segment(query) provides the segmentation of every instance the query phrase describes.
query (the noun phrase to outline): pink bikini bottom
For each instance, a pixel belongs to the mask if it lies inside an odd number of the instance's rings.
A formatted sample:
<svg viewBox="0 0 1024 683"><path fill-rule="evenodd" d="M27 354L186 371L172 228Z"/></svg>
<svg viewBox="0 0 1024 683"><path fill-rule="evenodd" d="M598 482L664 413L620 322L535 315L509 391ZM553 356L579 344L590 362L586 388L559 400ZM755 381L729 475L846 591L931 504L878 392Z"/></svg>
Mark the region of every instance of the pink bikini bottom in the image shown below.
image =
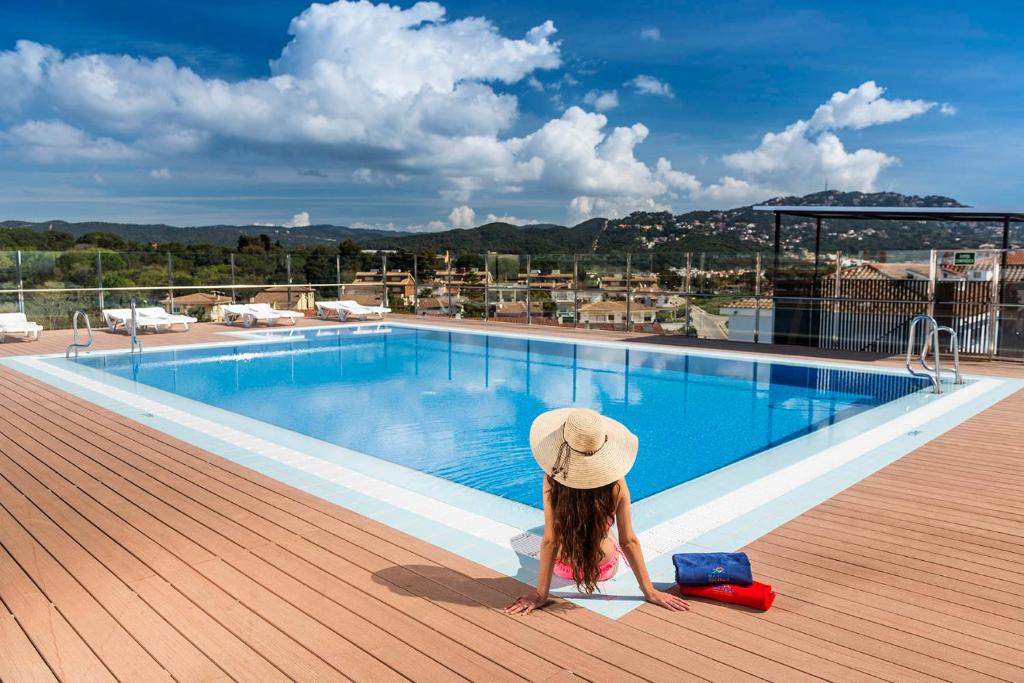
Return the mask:
<svg viewBox="0 0 1024 683"><path fill-rule="evenodd" d="M600 566L598 581L602 582L609 580L614 577L618 568L619 560L622 555L622 551L617 542L613 539L614 551L611 557ZM574 578L572 569L560 560L556 560L553 571L556 576L565 579L573 580Z"/></svg>

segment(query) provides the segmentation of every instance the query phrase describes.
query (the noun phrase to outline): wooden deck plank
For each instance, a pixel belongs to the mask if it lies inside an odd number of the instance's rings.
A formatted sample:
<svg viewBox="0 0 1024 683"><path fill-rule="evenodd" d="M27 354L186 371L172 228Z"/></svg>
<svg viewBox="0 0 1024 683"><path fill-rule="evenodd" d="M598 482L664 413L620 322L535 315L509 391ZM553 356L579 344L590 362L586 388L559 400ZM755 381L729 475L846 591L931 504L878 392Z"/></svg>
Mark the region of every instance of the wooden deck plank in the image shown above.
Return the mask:
<svg viewBox="0 0 1024 683"><path fill-rule="evenodd" d="M89 567L74 567L77 575L72 575L51 556L47 551L11 514L12 509L4 491L0 491L0 542L50 601L59 609L69 623L116 677L126 680L172 680L168 673L112 615L110 608L117 614L130 608L128 604L115 604L106 609L79 581L79 577L88 573Z"/></svg>
<svg viewBox="0 0 1024 683"><path fill-rule="evenodd" d="M694 600L693 612L673 614L646 605L617 622L565 603L525 619L507 618L496 609L527 589L522 583L62 392L0 366L0 499L25 532L0 538L50 554L49 586L57 567L73 576L78 596L104 596L100 604L140 606L117 614L117 623L141 645L156 623L174 627L181 659L196 658L197 672L212 662L235 678L342 676L338 668L354 654L363 668L343 672L356 679L389 672L396 677L501 681L523 677L533 680L794 680L1015 680L1024 632L1024 593L1015 587L1024 573L1024 450L1012 431L1024 409L1024 392L1004 400L748 547L757 575L774 583L780 594L775 608L766 614ZM1 545L0 590L0 650L7 636L37 671L41 661L62 679L82 673L54 667L69 653L96 680L111 673ZM147 348L186 342L222 341L223 326L199 325L187 334L146 335ZM67 335L47 332L39 344L4 344L0 356L62 350ZM99 333L98 348L127 348L126 337ZM1011 370L1024 378L1024 367L976 365L980 372ZM985 563L988 574L972 579L972 560ZM145 647L158 664L171 652ZM388 633L390 646L372 646L380 633Z"/></svg>
<svg viewBox="0 0 1024 683"><path fill-rule="evenodd" d="M33 645L13 615L4 608L0 610L0 681L35 683L42 683L58 680Z"/></svg>
<svg viewBox="0 0 1024 683"><path fill-rule="evenodd" d="M579 670L586 670L586 663L582 663L582 661L578 661L574 666ZM194 481L203 477L199 476L199 478L194 470L188 478L189 479ZM273 540L280 542L287 542L288 538L283 539L279 537ZM624 671L620 673L622 677L628 677L629 674ZM559 655L560 658L565 658L566 656L564 653ZM508 599L504 597L502 599L502 604L504 604L504 600ZM507 652L503 658L508 658ZM95 420L92 420L91 423L95 425ZM54 420L61 420L57 416ZM76 434L81 434L81 431L77 431ZM81 428L86 429L85 424ZM146 449L146 451L152 451L152 449ZM678 671L674 674L678 676ZM336 562L340 560L339 557L336 561Z"/></svg>

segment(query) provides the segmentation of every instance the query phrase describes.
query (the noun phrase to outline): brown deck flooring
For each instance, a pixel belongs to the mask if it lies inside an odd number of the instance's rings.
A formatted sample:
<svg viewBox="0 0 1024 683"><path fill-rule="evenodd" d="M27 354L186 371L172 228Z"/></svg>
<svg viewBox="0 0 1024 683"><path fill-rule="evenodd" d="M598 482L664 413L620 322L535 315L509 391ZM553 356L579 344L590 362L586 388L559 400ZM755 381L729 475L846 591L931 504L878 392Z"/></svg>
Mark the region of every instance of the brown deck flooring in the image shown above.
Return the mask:
<svg viewBox="0 0 1024 683"><path fill-rule="evenodd" d="M1024 391L1012 396L747 547L759 579L774 584L780 598L767 614L694 600L689 613L670 613L646 605L616 622L564 603L523 619L506 617L497 610L529 587L440 549L0 366L0 680L182 680L503 680L684 681L1024 680ZM52 331L38 342L0 345L1 354L61 352L69 335ZM198 326L187 334L146 335L146 346L216 340L220 326ZM124 348L125 337L98 333L96 348Z"/></svg>

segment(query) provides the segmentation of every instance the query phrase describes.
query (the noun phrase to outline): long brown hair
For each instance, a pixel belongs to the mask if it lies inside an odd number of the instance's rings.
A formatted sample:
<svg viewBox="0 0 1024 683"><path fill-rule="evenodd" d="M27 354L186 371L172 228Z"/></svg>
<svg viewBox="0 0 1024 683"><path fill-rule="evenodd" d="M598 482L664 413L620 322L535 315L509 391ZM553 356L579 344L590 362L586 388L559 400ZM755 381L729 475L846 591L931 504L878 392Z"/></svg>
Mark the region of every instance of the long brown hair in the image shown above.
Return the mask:
<svg viewBox="0 0 1024 683"><path fill-rule="evenodd" d="M608 526L615 513L617 497L617 482L593 489L578 489L565 486L548 475L550 502L552 507L554 522L554 534L557 545L557 557L571 569L578 590L587 594L593 593L596 588L603 556L602 542L608 532Z"/></svg>

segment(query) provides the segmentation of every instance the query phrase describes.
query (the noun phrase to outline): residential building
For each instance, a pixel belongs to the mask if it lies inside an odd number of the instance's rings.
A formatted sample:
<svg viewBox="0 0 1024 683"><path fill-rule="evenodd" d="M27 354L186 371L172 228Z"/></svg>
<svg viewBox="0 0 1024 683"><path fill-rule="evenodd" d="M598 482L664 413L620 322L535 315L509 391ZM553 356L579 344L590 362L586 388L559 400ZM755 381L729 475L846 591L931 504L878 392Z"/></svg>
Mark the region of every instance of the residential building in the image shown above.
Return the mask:
<svg viewBox="0 0 1024 683"><path fill-rule="evenodd" d="M169 310L173 306L176 311L183 311L201 320L207 320L213 322L223 322L223 311L222 306L233 302L231 297L219 292L194 292L178 296L165 298L159 302L163 307Z"/></svg>
<svg viewBox="0 0 1024 683"><path fill-rule="evenodd" d="M250 303L270 304L272 308L279 310L313 310L315 306L315 290L307 285L281 285L267 288L257 293L250 298Z"/></svg>
<svg viewBox="0 0 1024 683"><path fill-rule="evenodd" d="M627 321L627 302L615 300L611 301L601 301L583 304L579 308L580 324L588 326L595 325L624 325ZM633 324L654 323L656 318L656 308L635 302L629 308L629 319Z"/></svg>

